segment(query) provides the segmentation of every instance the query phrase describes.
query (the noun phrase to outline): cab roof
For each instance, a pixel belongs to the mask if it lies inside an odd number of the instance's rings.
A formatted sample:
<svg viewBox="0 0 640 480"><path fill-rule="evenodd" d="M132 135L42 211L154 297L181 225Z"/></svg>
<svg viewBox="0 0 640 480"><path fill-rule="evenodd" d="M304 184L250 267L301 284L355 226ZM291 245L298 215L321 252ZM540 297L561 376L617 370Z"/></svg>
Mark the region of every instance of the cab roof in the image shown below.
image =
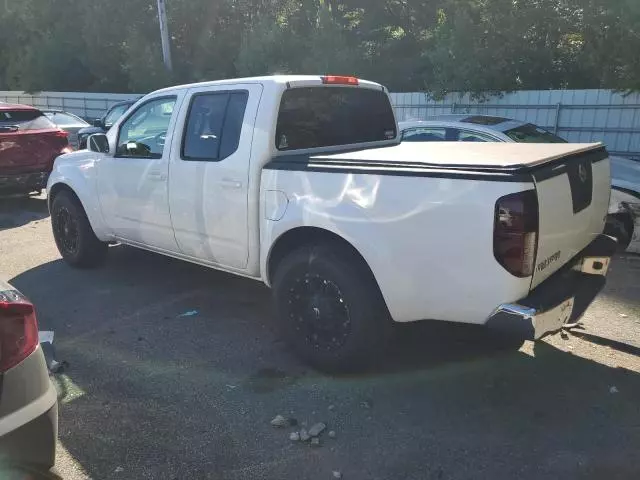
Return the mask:
<svg viewBox="0 0 640 480"><path fill-rule="evenodd" d="M244 83L258 83L263 84L268 83L280 85L296 86L322 84L322 77L325 75L272 75L270 76L260 76L218 80L173 86L158 90L152 93L161 93L192 88L212 87L222 85ZM353 87L377 88L384 89L383 85L362 79L358 79L358 85Z"/></svg>

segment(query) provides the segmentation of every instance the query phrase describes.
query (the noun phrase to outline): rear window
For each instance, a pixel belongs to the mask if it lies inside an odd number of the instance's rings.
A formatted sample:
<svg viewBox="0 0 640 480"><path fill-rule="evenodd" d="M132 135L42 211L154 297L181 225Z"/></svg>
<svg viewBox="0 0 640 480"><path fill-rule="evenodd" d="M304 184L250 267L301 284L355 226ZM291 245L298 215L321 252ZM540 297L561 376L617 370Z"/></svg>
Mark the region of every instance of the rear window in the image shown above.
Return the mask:
<svg viewBox="0 0 640 480"><path fill-rule="evenodd" d="M396 126L392 108L387 95L381 90L347 87L305 87L286 90L282 97L276 130L276 147L281 151L324 147L390 140L396 138Z"/></svg>
<svg viewBox="0 0 640 480"><path fill-rule="evenodd" d="M89 124L80 118L74 115L62 112L45 112L45 116L51 120L55 124L61 127L70 126L78 126L76 125L88 126Z"/></svg>
<svg viewBox="0 0 640 480"><path fill-rule="evenodd" d="M30 130L51 129L56 127L49 119L40 112L36 110L0 110L0 132L20 130Z"/></svg>
<svg viewBox="0 0 640 480"><path fill-rule="evenodd" d="M538 126L531 124L526 124L521 126L504 132L511 139L516 142L523 143L567 143L567 141Z"/></svg>

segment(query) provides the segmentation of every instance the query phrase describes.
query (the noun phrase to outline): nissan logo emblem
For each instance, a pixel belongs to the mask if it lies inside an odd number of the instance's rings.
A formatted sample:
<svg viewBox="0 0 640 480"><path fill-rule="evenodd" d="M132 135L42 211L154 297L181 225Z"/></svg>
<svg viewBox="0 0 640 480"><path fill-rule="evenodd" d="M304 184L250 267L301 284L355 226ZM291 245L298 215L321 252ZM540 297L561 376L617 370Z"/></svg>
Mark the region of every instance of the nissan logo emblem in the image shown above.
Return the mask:
<svg viewBox="0 0 640 480"><path fill-rule="evenodd" d="M579 178L582 183L586 182L588 176L586 167L582 164L580 164L578 168L578 174Z"/></svg>

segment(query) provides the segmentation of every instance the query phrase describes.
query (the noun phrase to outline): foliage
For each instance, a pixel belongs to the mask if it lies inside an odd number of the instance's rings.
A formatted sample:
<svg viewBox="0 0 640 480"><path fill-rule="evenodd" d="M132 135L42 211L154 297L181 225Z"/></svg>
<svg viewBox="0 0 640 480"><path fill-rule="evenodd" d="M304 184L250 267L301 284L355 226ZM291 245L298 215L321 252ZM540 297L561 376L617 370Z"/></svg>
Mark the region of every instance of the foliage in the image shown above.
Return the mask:
<svg viewBox="0 0 640 480"><path fill-rule="evenodd" d="M589 88L640 89L640 4L639 0L166 0L175 72L169 74L163 67L155 0L0 0L0 89L144 92L175 83L286 72L352 74L378 81L397 91L426 89L437 97L451 91L485 92L520 89Z"/></svg>

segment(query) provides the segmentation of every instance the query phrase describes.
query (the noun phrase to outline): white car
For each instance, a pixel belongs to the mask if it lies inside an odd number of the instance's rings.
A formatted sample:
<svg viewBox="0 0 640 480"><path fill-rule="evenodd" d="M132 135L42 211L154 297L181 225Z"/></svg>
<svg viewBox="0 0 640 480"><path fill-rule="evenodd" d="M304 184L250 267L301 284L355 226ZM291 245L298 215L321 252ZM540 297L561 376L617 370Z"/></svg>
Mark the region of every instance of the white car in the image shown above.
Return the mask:
<svg viewBox="0 0 640 480"><path fill-rule="evenodd" d="M484 142L551 143L568 143L564 139L542 128L530 123L495 116L466 114L446 114L424 120L406 121L399 124L403 140L409 142L436 141ZM610 156L611 168L612 188L606 232L618 239L620 250L636 253L640 253L640 160Z"/></svg>
<svg viewBox="0 0 640 480"><path fill-rule="evenodd" d="M106 133L89 136L89 149L58 157L48 183L48 198L55 241L64 259L74 267L96 266L105 260L110 242L119 242L261 281L272 288L282 332L294 350L313 365L326 370L351 369L372 357L387 340L391 323L431 319L479 324L517 332L524 338L538 338L578 318L600 289L616 242L602 234L610 195L609 155L600 144L577 145L459 144L402 144L387 90L381 85L352 77L320 76L276 76L218 81L166 88L144 96Z"/></svg>

